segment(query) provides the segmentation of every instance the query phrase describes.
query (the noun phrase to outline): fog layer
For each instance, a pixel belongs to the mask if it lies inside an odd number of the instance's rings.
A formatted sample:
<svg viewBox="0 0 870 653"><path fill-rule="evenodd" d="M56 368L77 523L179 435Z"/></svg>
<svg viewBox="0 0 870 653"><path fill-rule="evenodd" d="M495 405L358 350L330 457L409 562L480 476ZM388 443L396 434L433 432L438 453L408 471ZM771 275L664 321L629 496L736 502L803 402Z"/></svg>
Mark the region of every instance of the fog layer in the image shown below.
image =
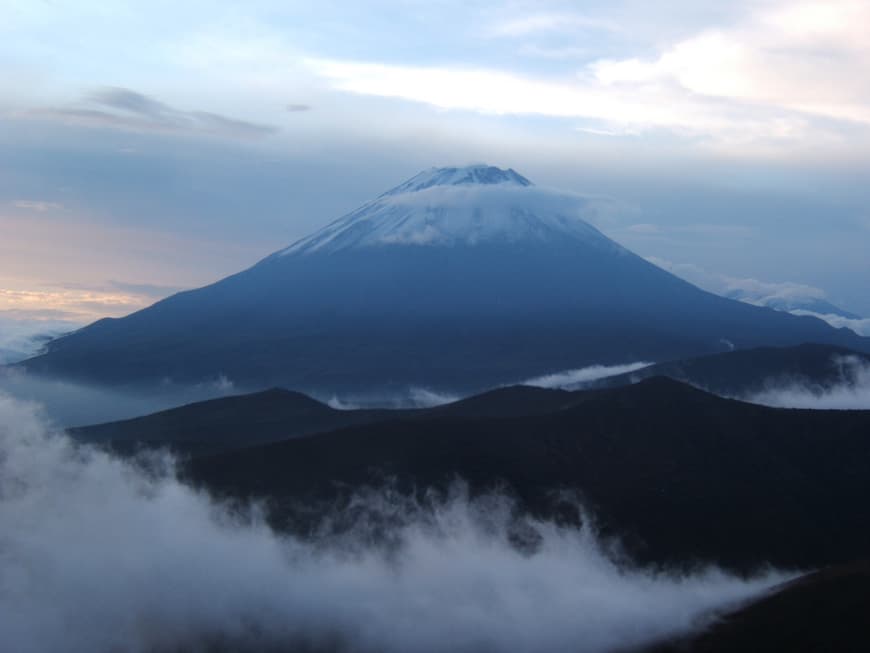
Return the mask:
<svg viewBox="0 0 870 653"><path fill-rule="evenodd" d="M0 630L9 649L24 653L64 650L69 652L195 650L217 642L232 650L263 650L271 646L404 653L447 651L607 651L695 628L707 613L758 594L783 578L775 573L746 582L710 568L686 577L617 565L590 529L574 530L529 520L516 523L505 500L494 497L471 501L462 492L427 509L368 497L369 509L401 514L387 546L362 527L353 535L309 540L278 536L267 527L254 509L233 513L176 480L171 460L157 455L133 465L93 449L74 446L66 436L46 425L36 406L0 396ZM515 546L517 532L528 546Z"/></svg>

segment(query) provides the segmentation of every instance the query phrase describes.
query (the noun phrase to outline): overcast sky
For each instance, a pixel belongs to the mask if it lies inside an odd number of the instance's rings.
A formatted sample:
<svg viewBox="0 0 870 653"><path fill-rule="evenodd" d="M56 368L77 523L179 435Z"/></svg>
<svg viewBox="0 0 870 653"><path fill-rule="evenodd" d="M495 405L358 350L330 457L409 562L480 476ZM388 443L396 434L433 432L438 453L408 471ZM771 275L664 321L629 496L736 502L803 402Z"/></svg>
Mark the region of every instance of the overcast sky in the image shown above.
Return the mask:
<svg viewBox="0 0 870 653"><path fill-rule="evenodd" d="M240 270L429 166L482 162L513 167L536 183L596 195L604 208L595 221L604 232L643 256L720 275L809 286L847 310L870 316L870 38L870 0L785 1L613 0L602 2L439 0L200 1L0 0L0 317L90 320L103 315L122 315L181 288L197 286Z"/></svg>

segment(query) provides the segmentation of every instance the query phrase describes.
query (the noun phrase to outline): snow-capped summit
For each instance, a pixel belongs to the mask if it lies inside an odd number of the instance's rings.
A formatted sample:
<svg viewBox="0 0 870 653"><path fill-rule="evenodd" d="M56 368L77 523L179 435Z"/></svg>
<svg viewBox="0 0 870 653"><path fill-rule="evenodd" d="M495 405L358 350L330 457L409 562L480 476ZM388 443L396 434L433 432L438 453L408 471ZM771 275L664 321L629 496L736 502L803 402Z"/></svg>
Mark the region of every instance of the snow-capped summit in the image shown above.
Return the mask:
<svg viewBox="0 0 870 653"><path fill-rule="evenodd" d="M511 167L506 170L484 164L461 167L434 167L421 172L412 178L387 192L383 195L394 195L421 190L435 186L454 186L476 184L490 185L497 184L510 184L520 186L531 186L532 182L515 171Z"/></svg>
<svg viewBox="0 0 870 653"><path fill-rule="evenodd" d="M528 242L551 243L571 239L613 249L619 247L582 218L590 212L589 200L581 196L538 187L514 170L481 165L460 168L434 168L424 171L359 208L278 253L277 257L294 254L327 253L365 247L463 245Z"/></svg>

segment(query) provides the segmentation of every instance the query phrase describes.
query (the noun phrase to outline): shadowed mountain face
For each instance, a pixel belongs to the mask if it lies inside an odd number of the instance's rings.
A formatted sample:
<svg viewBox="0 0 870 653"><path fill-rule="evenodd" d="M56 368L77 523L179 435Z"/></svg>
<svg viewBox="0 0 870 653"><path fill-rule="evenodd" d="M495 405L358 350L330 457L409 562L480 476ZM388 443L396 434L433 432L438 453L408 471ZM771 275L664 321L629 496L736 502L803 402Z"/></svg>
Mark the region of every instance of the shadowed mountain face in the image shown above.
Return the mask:
<svg viewBox="0 0 870 653"><path fill-rule="evenodd" d="M479 167L427 171L321 230L243 272L201 289L181 293L120 320L104 320L52 343L48 353L22 364L30 371L106 383L148 383L167 379L196 382L225 375L243 387L285 386L312 391L338 392L404 389L415 384L467 393L568 368L643 360L662 361L738 348L821 342L870 352L870 341L808 317L799 317L715 296L686 283L617 245L582 219L594 210L588 199L539 189L515 172Z"/></svg>
<svg viewBox="0 0 870 653"><path fill-rule="evenodd" d="M722 399L662 377L621 388L573 393L526 388L507 388L436 409L352 414L348 419L372 420L324 433L251 447L248 438L276 409L262 407L282 395L265 393L236 400L235 408L218 399L230 424L252 424L252 431L238 430L236 450L188 457L183 474L218 495L242 499L265 496L272 506L272 522L279 528L297 530L312 527L319 502L342 502L357 489L390 481L398 491L412 492L445 487L460 477L477 493L501 487L534 513L573 520L580 516L556 496L562 490L578 493L597 518L604 534L620 536L632 557L641 562L685 564L694 559L744 570L767 562L784 567L808 567L860 558L870 548L870 522L863 501L870 493L870 411L810 411L773 409ZM123 423L78 431L83 439L124 427ZM177 422L177 432L201 433L203 421ZM288 392L289 413L308 404ZM141 440L158 440L147 436L148 417L138 425ZM294 418L284 434L291 438L297 425L305 420ZM220 446L226 446L233 434L219 431ZM266 427L273 437L282 431L273 424Z"/></svg>

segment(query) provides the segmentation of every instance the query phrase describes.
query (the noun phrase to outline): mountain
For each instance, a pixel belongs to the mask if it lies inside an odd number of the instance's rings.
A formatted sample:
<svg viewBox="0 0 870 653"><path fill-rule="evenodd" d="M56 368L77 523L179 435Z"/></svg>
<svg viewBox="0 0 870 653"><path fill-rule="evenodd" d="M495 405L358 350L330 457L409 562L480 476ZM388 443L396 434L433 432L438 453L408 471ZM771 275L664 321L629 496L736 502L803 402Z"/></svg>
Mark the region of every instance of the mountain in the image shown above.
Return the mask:
<svg viewBox="0 0 870 653"><path fill-rule="evenodd" d="M812 573L786 584L760 599L719 617L705 630L673 642L661 643L645 649L645 653L731 653L735 651L788 651L792 653L816 653L820 651L839 653L870 650L870 563L858 562Z"/></svg>
<svg viewBox="0 0 870 653"><path fill-rule="evenodd" d="M107 446L119 452L135 451L144 446L167 448L184 455L201 455L236 450L267 443L335 430L347 426L394 420L424 419L438 417L493 417L506 418L551 412L579 402L578 393L527 387L510 387L496 390L441 406L425 409L349 409L336 409L299 393L278 389L199 402L132 419L69 429L69 433L78 441Z"/></svg>
<svg viewBox="0 0 870 653"><path fill-rule="evenodd" d="M747 347L821 342L870 352L870 340L810 317L799 317L709 294L649 263L603 235L587 221L596 212L593 199L537 187L515 171L484 166L427 170L329 225L247 269L207 287L178 294L121 319L105 319L49 344L47 353L20 364L32 372L114 384L197 382L224 376L249 390L281 385L311 392L398 392L417 385L466 393L566 369L590 365L669 360Z"/></svg>
<svg viewBox="0 0 870 653"><path fill-rule="evenodd" d="M725 397L748 398L772 387L789 385L824 390L839 386L851 386L855 384L862 368L870 369L870 355L834 346L814 344L805 344L794 347L764 347L730 352L655 364L629 373L612 376L582 384L584 388L608 388L631 384L643 379L663 376L682 381Z"/></svg>
<svg viewBox="0 0 870 653"><path fill-rule="evenodd" d="M235 499L264 498L272 508L270 519L276 528L307 531L329 506L340 505L362 488L389 484L395 491L425 496L463 478L474 494L497 488L517 498L521 509L575 523L584 519L563 493L579 495L604 536L618 536L630 556L638 562L685 565L693 561L712 562L744 571L769 563L785 568L807 568L856 560L870 551L870 518L863 504L870 493L870 411L826 411L774 409L721 398L662 377L617 389L572 393L516 387L461 404L406 417L398 416L318 434L185 459L183 477L220 497ZM509 407L524 403L527 415L519 415Z"/></svg>

